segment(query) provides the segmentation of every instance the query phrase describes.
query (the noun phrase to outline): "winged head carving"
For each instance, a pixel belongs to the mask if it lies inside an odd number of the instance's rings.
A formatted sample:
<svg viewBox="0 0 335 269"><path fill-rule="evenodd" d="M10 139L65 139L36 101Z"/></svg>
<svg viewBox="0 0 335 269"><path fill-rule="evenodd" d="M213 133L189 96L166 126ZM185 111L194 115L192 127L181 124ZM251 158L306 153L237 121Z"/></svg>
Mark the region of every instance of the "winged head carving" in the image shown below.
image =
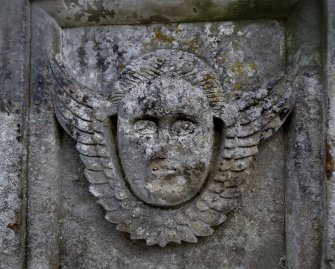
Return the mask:
<svg viewBox="0 0 335 269"><path fill-rule="evenodd" d="M130 233L131 239L144 239L148 245L158 244L163 247L168 243L197 242L197 236L207 236L213 233L212 227L225 222L228 213L237 207L240 186L248 176L250 163L258 151L259 143L277 131L290 113L294 103L294 90L298 84L298 68L293 66L277 79L268 82L251 91L237 93L226 89L224 84L210 66L193 54L174 50L159 50L140 57L132 61L113 84L109 95L100 95L89 89L69 76L64 68L54 61L50 63L53 80L52 98L56 116L63 128L77 143L77 148L85 167L85 174L90 183L90 192L98 198L98 202L106 211L106 219L115 224L118 230Z"/></svg>

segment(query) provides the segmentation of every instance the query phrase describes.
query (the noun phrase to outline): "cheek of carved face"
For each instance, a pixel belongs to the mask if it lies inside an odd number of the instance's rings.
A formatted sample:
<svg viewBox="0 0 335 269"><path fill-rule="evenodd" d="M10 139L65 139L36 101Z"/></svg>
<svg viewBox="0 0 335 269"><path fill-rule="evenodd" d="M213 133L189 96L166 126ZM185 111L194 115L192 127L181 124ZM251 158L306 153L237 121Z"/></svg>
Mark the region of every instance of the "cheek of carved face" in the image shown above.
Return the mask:
<svg viewBox="0 0 335 269"><path fill-rule="evenodd" d="M144 89L137 89L125 96L118 116L118 141L121 163L131 190L138 198L147 203L159 206L173 206L187 201L196 195L202 188L206 180L211 160L213 147L213 116L207 98L201 89L197 88L182 80L173 80L166 78L158 81Z"/></svg>

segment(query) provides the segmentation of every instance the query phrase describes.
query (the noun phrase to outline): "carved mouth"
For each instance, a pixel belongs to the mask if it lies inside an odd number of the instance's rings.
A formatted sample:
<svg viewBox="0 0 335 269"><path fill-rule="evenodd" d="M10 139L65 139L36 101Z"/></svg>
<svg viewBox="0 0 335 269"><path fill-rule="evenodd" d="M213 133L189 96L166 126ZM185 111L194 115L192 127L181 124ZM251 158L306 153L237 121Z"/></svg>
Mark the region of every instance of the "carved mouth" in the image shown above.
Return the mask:
<svg viewBox="0 0 335 269"><path fill-rule="evenodd" d="M152 174L156 175L157 176L164 176L173 175L177 173L177 169L173 168L163 167L164 168L160 167L161 168L156 167L152 167L151 170Z"/></svg>
<svg viewBox="0 0 335 269"><path fill-rule="evenodd" d="M173 175L177 174L178 170L175 167L175 166L169 164L166 160L167 159L154 159L149 166L149 168L152 174L156 176L166 176Z"/></svg>

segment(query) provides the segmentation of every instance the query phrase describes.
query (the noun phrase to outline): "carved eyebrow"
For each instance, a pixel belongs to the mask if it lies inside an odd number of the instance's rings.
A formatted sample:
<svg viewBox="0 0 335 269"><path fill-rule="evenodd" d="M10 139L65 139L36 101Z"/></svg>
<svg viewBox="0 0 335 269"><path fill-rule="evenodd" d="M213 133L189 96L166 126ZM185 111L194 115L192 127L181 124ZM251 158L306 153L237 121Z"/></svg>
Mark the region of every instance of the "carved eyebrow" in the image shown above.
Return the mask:
<svg viewBox="0 0 335 269"><path fill-rule="evenodd" d="M198 120L196 116L184 113L177 113L177 120L185 119L190 121L194 123L198 123Z"/></svg>
<svg viewBox="0 0 335 269"><path fill-rule="evenodd" d="M156 123L158 120L158 118L154 116L146 114L142 114L144 115L136 116L130 121L135 122L139 120L148 120L152 121Z"/></svg>

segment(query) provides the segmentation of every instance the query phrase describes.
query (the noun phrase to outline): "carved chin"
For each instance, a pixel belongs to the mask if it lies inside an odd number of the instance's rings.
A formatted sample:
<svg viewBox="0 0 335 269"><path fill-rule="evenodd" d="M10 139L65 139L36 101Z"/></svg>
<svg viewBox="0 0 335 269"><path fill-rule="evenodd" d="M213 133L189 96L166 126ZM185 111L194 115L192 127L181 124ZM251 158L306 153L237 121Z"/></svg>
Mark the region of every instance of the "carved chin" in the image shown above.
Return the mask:
<svg viewBox="0 0 335 269"><path fill-rule="evenodd" d="M136 185L129 182L131 188L133 192L139 199L148 204L156 206L164 206L166 207L179 205L190 200L198 194L202 188L204 184L206 179L207 171L201 175L191 175L191 177L183 175L173 174L171 170L171 172L162 173L161 175L150 175L144 179L137 181ZM138 182L142 180L142 183Z"/></svg>

